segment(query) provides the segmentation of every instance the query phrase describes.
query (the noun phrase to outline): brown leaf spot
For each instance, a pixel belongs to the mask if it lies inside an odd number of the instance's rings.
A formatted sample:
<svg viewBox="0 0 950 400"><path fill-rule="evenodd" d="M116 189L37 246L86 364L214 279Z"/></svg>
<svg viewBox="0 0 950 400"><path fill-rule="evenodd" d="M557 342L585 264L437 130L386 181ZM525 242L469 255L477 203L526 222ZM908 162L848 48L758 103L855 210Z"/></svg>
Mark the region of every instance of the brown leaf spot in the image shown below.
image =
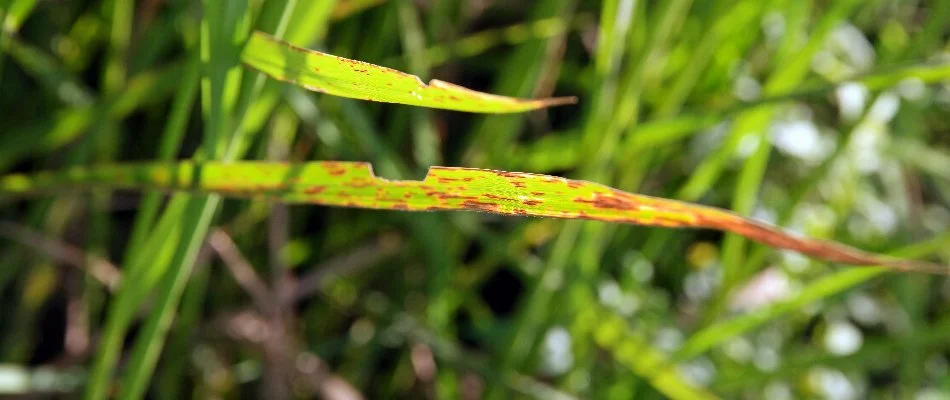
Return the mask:
<svg viewBox="0 0 950 400"><path fill-rule="evenodd" d="M307 194L314 195L319 194L326 190L326 186L322 185L318 185L314 186L311 186L304 189L304 193Z"/></svg>
<svg viewBox="0 0 950 400"><path fill-rule="evenodd" d="M483 202L475 200L465 200L462 204L462 208L477 210L482 211L495 212L498 207L496 204Z"/></svg>
<svg viewBox="0 0 950 400"><path fill-rule="evenodd" d="M488 194L484 194L484 197L495 200L512 201L517 201L513 198L505 197L491 194L487 193Z"/></svg>
<svg viewBox="0 0 950 400"><path fill-rule="evenodd" d="M583 197L576 197L573 201L580 203L590 204L596 208L600 208L620 210L634 210L638 208L637 204L628 200L614 196L595 193L593 199L589 200Z"/></svg>

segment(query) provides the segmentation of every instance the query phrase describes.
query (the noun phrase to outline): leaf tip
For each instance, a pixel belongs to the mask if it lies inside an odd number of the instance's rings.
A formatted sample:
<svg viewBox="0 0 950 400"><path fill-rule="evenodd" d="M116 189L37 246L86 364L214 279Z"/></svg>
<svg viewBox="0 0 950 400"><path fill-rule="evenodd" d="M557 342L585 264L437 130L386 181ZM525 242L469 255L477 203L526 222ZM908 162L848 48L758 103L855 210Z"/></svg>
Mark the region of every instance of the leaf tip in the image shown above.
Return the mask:
<svg viewBox="0 0 950 400"><path fill-rule="evenodd" d="M547 107L578 104L578 98L575 96L563 96L561 97L556 97L541 99L537 100L544 106Z"/></svg>

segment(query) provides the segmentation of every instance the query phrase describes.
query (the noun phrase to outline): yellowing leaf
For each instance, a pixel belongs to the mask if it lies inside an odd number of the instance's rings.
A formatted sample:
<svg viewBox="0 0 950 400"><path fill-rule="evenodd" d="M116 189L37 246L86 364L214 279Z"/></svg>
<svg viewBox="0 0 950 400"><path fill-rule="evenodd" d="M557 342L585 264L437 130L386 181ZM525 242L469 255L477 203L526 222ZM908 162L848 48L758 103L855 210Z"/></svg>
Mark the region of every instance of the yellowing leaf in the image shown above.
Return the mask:
<svg viewBox="0 0 950 400"><path fill-rule="evenodd" d="M575 97L563 97L543 99L521 99L489 94L472 90L440 80L432 80L426 85L418 77L388 68L298 47L260 32L254 32L242 52L242 60L246 65L259 71L274 79L294 84L310 90L337 96L366 100L479 113L511 113L527 111L550 106L576 103Z"/></svg>
<svg viewBox="0 0 950 400"><path fill-rule="evenodd" d="M847 264L880 265L899 270L947 274L948 268L925 262L897 259L869 253L838 243L795 236L771 225L746 218L722 209L673 200L629 193L595 183L537 174L454 167L432 167L423 181L404 180L394 181L376 177L368 163L323 161L298 164L259 162L220 163L214 162L195 164L190 162L125 164L73 168L62 172L48 172L29 175L11 175L0 179L0 195L57 189L69 186L98 186L133 189L154 188L218 193L236 197L262 197L292 203L308 203L335 206L412 211L469 210L517 216L533 216L591 220L652 226L706 228L732 232L773 247L791 250L820 259Z"/></svg>

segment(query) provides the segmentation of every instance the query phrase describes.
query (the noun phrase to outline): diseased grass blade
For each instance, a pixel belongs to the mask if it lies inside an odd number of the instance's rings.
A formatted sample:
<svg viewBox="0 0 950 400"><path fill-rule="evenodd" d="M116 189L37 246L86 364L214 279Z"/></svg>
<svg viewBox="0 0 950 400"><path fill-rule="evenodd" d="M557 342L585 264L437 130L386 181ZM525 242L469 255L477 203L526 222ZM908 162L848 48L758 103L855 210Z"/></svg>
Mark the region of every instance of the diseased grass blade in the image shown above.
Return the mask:
<svg viewBox="0 0 950 400"><path fill-rule="evenodd" d="M869 253L838 243L795 236L771 225L742 217L726 210L674 200L629 193L596 183L537 174L454 167L432 167L422 181L376 178L369 163L324 161L296 164L262 162L152 163L107 165L68 169L62 172L45 172L28 175L14 174L0 179L0 195L59 189L71 186L137 189L154 188L218 194L235 197L265 197L287 202L363 208L414 211L460 210L481 211L507 215L581 219L651 226L705 228L731 232L773 247L795 251L816 258L839 263L884 266L897 270L947 274L950 269L926 262L897 259Z"/></svg>
<svg viewBox="0 0 950 400"><path fill-rule="evenodd" d="M479 92L439 80L431 80L427 85L417 77L392 69L298 47L261 32L253 32L242 54L242 63L275 79L291 83L310 90L337 96L366 100L479 113L510 113L527 111L551 106L576 103L575 97L563 97L543 99L520 99Z"/></svg>

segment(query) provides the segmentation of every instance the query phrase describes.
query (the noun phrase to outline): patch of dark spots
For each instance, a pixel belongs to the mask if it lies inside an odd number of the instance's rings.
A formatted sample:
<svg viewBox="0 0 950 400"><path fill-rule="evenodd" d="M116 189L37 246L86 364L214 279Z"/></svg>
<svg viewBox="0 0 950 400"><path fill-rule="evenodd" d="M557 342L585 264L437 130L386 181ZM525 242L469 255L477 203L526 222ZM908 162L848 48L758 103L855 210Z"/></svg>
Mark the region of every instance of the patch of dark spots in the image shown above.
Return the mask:
<svg viewBox="0 0 950 400"><path fill-rule="evenodd" d="M523 200L522 203L529 206L534 206L542 203L542 201L536 200Z"/></svg>

